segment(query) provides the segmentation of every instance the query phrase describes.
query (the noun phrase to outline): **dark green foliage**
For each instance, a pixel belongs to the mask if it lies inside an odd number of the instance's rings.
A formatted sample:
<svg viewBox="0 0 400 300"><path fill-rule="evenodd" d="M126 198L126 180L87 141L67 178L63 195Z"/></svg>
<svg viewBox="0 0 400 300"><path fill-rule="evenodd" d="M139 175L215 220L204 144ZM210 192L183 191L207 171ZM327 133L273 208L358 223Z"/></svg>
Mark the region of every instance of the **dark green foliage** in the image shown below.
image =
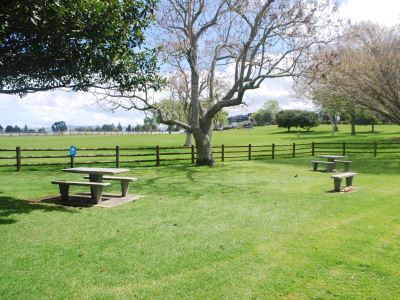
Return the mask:
<svg viewBox="0 0 400 300"><path fill-rule="evenodd" d="M288 129L289 132L292 127L299 127L307 130L308 131L313 127L319 126L319 119L317 114L313 112L308 111L294 110L284 110L279 112L276 116L276 121L279 127Z"/></svg>
<svg viewBox="0 0 400 300"><path fill-rule="evenodd" d="M101 127L101 131L116 131L116 128L114 124L105 124Z"/></svg>
<svg viewBox="0 0 400 300"><path fill-rule="evenodd" d="M20 133L22 131L20 127L16 125L14 127L10 125L6 126L5 132L10 133Z"/></svg>
<svg viewBox="0 0 400 300"><path fill-rule="evenodd" d="M271 124L273 120L273 117L272 113L264 109L261 109L252 114L252 115L253 122L258 126L265 126L263 125Z"/></svg>
<svg viewBox="0 0 400 300"><path fill-rule="evenodd" d="M129 124L126 129L127 132L131 132L132 130L132 126Z"/></svg>
<svg viewBox="0 0 400 300"><path fill-rule="evenodd" d="M117 126L117 131L122 131L122 126L120 122L119 122Z"/></svg>
<svg viewBox="0 0 400 300"><path fill-rule="evenodd" d="M378 120L375 116L368 112L364 110L363 109L356 117L356 121L357 125L373 125L377 124Z"/></svg>
<svg viewBox="0 0 400 300"><path fill-rule="evenodd" d="M319 118L317 114L313 112L309 111L300 111L298 115L298 125L299 127L307 130L308 131L312 128L318 126L319 124Z"/></svg>
<svg viewBox="0 0 400 300"><path fill-rule="evenodd" d="M278 113L276 116L276 120L278 127L285 128L287 128L289 132L292 127L297 127L298 125L298 120L297 116L299 111L295 110L284 110L279 112Z"/></svg>
<svg viewBox="0 0 400 300"><path fill-rule="evenodd" d="M109 83L115 84L122 88L129 89L142 86L145 80L157 86L156 65L156 49L143 49L144 37L143 30L151 24L157 0L96 1L92 0L44 0L20 1L2 1L0 5L0 93L25 95L27 93L63 87L69 87L75 90L85 90L94 85Z"/></svg>
<svg viewBox="0 0 400 300"><path fill-rule="evenodd" d="M56 122L51 126L53 127L51 127L54 132L60 132L67 131L67 127L65 122L63 121L58 121L60 122Z"/></svg>
<svg viewBox="0 0 400 300"><path fill-rule="evenodd" d="M3 130L3 128L0 124L0 132L4 131Z"/></svg>

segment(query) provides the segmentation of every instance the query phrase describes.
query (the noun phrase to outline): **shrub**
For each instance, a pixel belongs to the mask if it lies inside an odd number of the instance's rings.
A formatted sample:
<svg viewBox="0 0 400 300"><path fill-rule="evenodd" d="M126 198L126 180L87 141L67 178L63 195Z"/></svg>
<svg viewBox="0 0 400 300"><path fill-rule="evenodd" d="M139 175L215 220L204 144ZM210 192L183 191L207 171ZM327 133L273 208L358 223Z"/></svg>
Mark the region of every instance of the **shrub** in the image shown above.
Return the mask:
<svg viewBox="0 0 400 300"><path fill-rule="evenodd" d="M292 127L299 127L307 130L308 132L312 128L319 125L319 119L317 114L313 112L308 111L294 110L283 110L278 113L276 117L276 121L278 125L278 127L283 128L287 128L289 132Z"/></svg>

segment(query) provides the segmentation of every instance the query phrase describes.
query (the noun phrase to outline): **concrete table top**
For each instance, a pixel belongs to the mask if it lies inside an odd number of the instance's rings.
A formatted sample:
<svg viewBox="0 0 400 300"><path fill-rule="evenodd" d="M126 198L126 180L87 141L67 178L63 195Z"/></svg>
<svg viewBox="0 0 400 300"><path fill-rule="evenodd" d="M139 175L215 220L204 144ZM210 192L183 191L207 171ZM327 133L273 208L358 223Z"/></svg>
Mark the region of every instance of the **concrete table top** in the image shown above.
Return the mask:
<svg viewBox="0 0 400 300"><path fill-rule="evenodd" d="M334 159L347 158L347 156L337 155L319 155L320 158L326 158L328 162L333 162L336 160Z"/></svg>
<svg viewBox="0 0 400 300"><path fill-rule="evenodd" d="M117 168L100 168L82 167L78 167L76 168L69 168L63 169L61 170L65 172L78 173L86 173L91 174L106 175L110 175L128 172L131 169Z"/></svg>

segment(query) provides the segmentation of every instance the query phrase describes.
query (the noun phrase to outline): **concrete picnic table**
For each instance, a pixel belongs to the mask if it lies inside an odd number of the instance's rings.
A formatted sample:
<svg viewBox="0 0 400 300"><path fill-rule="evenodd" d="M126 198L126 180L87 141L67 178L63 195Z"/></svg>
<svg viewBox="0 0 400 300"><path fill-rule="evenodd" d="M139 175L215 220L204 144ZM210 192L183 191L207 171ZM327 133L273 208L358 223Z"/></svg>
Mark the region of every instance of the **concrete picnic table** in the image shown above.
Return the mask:
<svg viewBox="0 0 400 300"><path fill-rule="evenodd" d="M102 182L103 176L106 175L113 175L123 173L130 171L130 169L118 168L100 168L82 167L79 167L75 168L69 168L63 169L61 170L65 172L78 173L84 173L89 175L89 181L92 182Z"/></svg>
<svg viewBox="0 0 400 300"><path fill-rule="evenodd" d="M335 155L319 155L318 157L322 158L326 158L328 162L334 162L336 159L347 158L347 156Z"/></svg>

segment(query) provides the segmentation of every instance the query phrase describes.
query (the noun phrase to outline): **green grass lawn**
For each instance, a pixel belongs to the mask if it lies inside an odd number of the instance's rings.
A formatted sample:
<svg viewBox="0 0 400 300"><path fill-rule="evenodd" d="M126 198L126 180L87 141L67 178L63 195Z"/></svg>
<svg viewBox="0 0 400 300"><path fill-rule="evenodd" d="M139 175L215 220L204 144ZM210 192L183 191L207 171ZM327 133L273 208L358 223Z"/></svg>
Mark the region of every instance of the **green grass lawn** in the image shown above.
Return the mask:
<svg viewBox="0 0 400 300"><path fill-rule="evenodd" d="M354 181L355 191L348 193L330 193L333 183L329 174L311 171L310 158L248 161L219 163L215 168L180 165L132 169L128 174L138 178L131 191L143 195L142 199L110 209L65 207L49 204L30 204L28 200L58 193L57 187L50 184L51 179L80 178L78 174L61 173L57 168L43 168L19 173L0 169L0 299L66 299L75 298L116 299L134 298L143 299L315 299L399 299L400 271L400 159L352 157L354 169L358 174ZM277 128L261 128L256 130L216 132L214 142L226 144L276 142L293 141L297 134L277 133ZM105 142L128 145L131 138L135 144L155 142L175 145L183 140L183 136L167 135L138 138L130 136L93 139L93 146L106 146ZM51 147L69 145L70 141L60 137L47 138L45 143L32 138L0 138L1 147L18 145ZM399 128L392 126L377 134L363 133L352 139L343 129L334 140L384 140L400 137ZM330 139L322 127L312 133L302 134L301 138ZM79 148L78 141L87 146L90 142L87 137L70 137ZM117 191L119 186L114 185L110 190Z"/></svg>

